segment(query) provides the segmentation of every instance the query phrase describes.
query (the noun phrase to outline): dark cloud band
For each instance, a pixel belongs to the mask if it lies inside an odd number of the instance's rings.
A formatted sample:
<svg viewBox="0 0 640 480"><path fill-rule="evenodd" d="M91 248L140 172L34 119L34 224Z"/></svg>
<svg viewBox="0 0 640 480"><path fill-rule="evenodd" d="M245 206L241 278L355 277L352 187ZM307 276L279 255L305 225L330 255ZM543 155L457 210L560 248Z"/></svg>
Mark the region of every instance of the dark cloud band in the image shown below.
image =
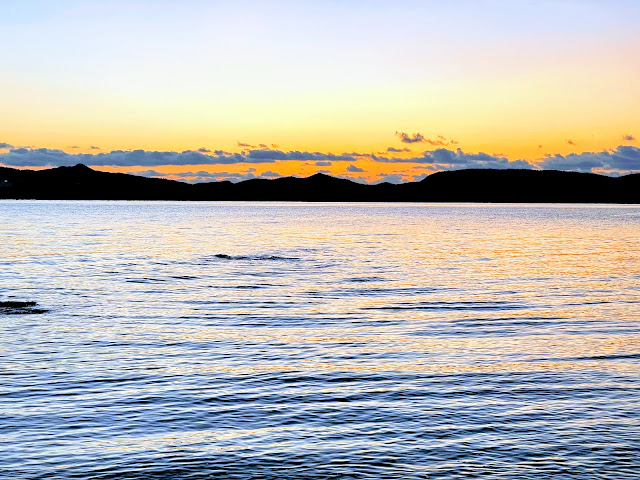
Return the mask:
<svg viewBox="0 0 640 480"><path fill-rule="evenodd" d="M169 152L137 150L129 151L116 150L107 153L87 154L70 154L61 150L41 148L34 149L18 148L0 155L0 163L9 166L70 166L80 163L91 166L144 166L181 165L216 165L274 163L278 161L321 161L325 162L340 161L354 162L358 158L349 154L338 155L316 152L285 152L277 150L251 150L240 153L231 153L218 150L211 152L206 152L201 149L197 151Z"/></svg>
<svg viewBox="0 0 640 480"><path fill-rule="evenodd" d="M523 160L510 160L503 156L487 154L482 152L473 154L463 152L461 149L453 150L441 148L408 158L401 158L360 153L346 153L338 155L328 153L272 150L248 150L241 153L231 153L220 150L208 151L203 148L197 151L169 152L137 150L131 151L118 150L93 154L81 153L67 153L61 150L41 148L11 148L8 152L0 153L0 164L21 167L69 166L81 163L90 166L144 167L195 165L268 164L283 161L312 161L317 166L329 166L334 162L349 162L348 171L353 173L365 171L355 164L360 159L366 159L377 162L393 164L414 164L416 168L426 168L433 171L472 168L484 168L505 169L509 168L526 169L568 170L582 172L609 172L615 174L640 171L640 147L622 145L613 150L564 155L548 155L535 162Z"/></svg>
<svg viewBox="0 0 640 480"><path fill-rule="evenodd" d="M610 171L620 173L638 171L640 170L640 148L629 146L619 146L616 150L611 151L593 152L587 152L579 154L570 154L565 156L559 155L547 155L538 165L541 169L568 170L581 172Z"/></svg>

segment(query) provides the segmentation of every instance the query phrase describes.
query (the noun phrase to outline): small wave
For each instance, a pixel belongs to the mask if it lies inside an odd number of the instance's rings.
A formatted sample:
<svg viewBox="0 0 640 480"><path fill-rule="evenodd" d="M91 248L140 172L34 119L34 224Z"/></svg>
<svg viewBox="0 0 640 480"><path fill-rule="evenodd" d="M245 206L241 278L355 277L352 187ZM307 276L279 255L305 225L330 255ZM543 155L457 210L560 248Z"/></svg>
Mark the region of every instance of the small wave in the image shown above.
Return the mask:
<svg viewBox="0 0 640 480"><path fill-rule="evenodd" d="M35 308L38 303L31 301L23 302L25 301L4 301L0 303L0 315L34 314L40 314L45 313L49 310L39 308Z"/></svg>
<svg viewBox="0 0 640 480"><path fill-rule="evenodd" d="M364 310L485 310L489 311L494 310L506 310L527 308L526 306L518 304L502 302L462 302L422 302L411 304L391 305L387 305L372 307L365 307Z"/></svg>
<svg viewBox="0 0 640 480"><path fill-rule="evenodd" d="M636 360L640 359L640 353L632 353L628 354L622 354L604 355L600 355L581 357L577 357L576 360L619 360L632 359Z"/></svg>
<svg viewBox="0 0 640 480"><path fill-rule="evenodd" d="M437 291L442 291L442 289L437 289L433 287L391 287L389 288L343 288L321 291L312 290L307 292L308 295L319 296L336 296L340 297L347 296L379 296L402 295L410 296L411 295L418 295L431 294Z"/></svg>
<svg viewBox="0 0 640 480"><path fill-rule="evenodd" d="M365 276L363 277L354 277L348 278L344 280L345 282L354 283L374 282L385 281L386 279L382 277L376 276Z"/></svg>
<svg viewBox="0 0 640 480"><path fill-rule="evenodd" d="M142 283L146 284L151 283L159 283L166 282L166 280L165 279L153 278L141 278L137 279L126 279L125 282L130 283Z"/></svg>
<svg viewBox="0 0 640 480"><path fill-rule="evenodd" d="M535 358L528 361L535 362L547 361L562 362L592 361L597 361L602 360L606 361L609 360L613 361L618 360L640 360L640 353L631 353L627 354L598 355L586 356L575 357L555 358Z"/></svg>

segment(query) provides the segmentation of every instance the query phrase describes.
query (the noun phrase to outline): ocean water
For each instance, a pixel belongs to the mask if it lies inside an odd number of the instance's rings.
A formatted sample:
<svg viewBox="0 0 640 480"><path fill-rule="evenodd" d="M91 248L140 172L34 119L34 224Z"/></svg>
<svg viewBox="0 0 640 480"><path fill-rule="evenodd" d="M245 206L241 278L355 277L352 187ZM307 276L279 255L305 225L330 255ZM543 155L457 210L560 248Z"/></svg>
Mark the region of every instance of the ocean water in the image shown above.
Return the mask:
<svg viewBox="0 0 640 480"><path fill-rule="evenodd" d="M37 302L32 311L0 309L0 478L15 479L392 479L640 479L640 206L535 205L227 203L1 201L0 206L0 301Z"/></svg>

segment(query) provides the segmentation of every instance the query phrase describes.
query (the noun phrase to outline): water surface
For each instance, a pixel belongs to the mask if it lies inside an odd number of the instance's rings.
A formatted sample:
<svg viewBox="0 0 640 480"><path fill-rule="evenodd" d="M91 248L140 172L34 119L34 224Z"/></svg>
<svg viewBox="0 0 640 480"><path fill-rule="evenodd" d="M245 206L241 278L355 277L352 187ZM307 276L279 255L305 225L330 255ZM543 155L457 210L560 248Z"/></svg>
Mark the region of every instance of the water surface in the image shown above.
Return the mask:
<svg viewBox="0 0 640 480"><path fill-rule="evenodd" d="M197 479L396 478L463 479L638 479L640 462L640 206L350 204L1 201L0 206L0 301L37 302L36 313L0 314L0 477L38 479Z"/></svg>

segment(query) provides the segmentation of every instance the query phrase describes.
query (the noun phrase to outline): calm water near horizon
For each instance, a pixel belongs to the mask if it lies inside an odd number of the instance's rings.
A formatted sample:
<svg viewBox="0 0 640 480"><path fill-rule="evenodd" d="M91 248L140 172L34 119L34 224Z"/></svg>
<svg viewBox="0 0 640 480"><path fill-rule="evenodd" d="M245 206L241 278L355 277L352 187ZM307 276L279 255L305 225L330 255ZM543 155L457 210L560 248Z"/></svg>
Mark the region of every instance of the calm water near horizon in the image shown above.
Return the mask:
<svg viewBox="0 0 640 480"><path fill-rule="evenodd" d="M0 301L35 301L45 314L0 314L0 478L15 479L365 479L638 479L640 475L640 206L570 205L225 203L0 201Z"/></svg>

